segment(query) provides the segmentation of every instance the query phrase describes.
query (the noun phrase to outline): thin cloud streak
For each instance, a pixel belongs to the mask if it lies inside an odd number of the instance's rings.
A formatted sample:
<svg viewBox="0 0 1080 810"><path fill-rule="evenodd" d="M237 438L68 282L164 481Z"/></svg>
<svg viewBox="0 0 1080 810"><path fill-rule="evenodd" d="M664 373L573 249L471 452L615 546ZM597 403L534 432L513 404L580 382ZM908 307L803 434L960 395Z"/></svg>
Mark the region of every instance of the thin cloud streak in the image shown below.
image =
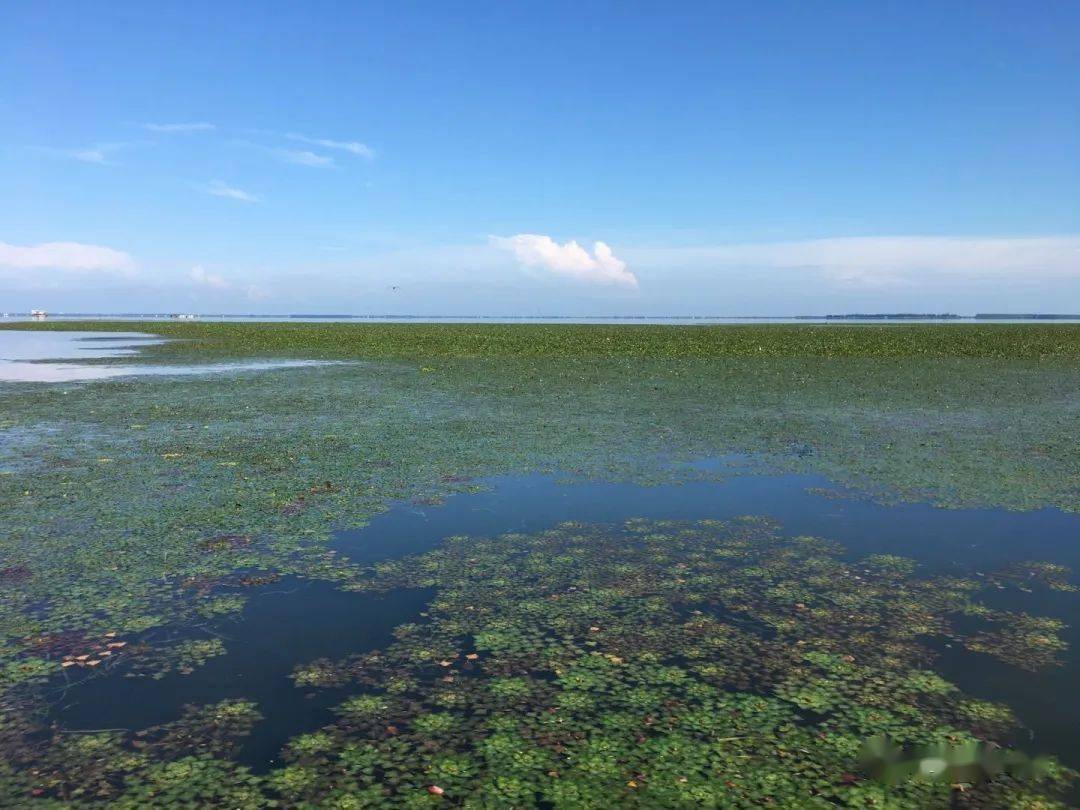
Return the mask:
<svg viewBox="0 0 1080 810"><path fill-rule="evenodd" d="M145 123L141 125L148 131L159 133L173 133L190 132L211 131L216 130L216 125L208 122L184 122L180 123Z"/></svg>
<svg viewBox="0 0 1080 810"><path fill-rule="evenodd" d="M373 160L376 155L375 150L363 143L356 141L343 141L320 138L314 138L294 133L288 133L284 137L295 141L325 148L340 150L368 160Z"/></svg>
<svg viewBox="0 0 1080 810"><path fill-rule="evenodd" d="M207 193L216 196L254 204L260 203L262 199L255 195L234 187L228 185L220 180L215 180L203 189Z"/></svg>
<svg viewBox="0 0 1080 810"><path fill-rule="evenodd" d="M274 154L284 161L292 164L304 166L312 168L335 168L336 164L333 158L328 156L319 155L308 150L293 150L282 149L278 150L274 150Z"/></svg>
<svg viewBox="0 0 1080 810"><path fill-rule="evenodd" d="M54 156L73 160L84 163L98 165L111 165L109 158L110 154L133 144L122 142L102 143L85 147L69 148L37 147L37 150Z"/></svg>
<svg viewBox="0 0 1080 810"><path fill-rule="evenodd" d="M82 162L98 164L106 164L107 160L104 152L100 149L88 148L90 149L84 149L68 150L62 154Z"/></svg>

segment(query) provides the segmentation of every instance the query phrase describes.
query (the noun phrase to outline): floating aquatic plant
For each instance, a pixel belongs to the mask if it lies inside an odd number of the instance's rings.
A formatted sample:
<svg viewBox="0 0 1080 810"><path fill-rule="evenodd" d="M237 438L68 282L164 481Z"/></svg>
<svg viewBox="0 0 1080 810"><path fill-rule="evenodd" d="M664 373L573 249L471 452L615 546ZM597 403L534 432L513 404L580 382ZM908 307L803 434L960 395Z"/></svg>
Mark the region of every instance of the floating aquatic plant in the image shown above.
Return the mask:
<svg viewBox="0 0 1080 810"><path fill-rule="evenodd" d="M744 469L818 471L878 499L925 499L943 506L1076 507L1077 331L1074 327L798 329L359 328L196 324L152 326L191 341L153 348L153 356L191 359L277 353L362 359L366 365L272 372L242 380L120 380L97 385L0 385L0 502L6 514L0 544L0 704L5 796L70 799L74 776L47 783L28 776L31 761L52 769L61 754L18 755L41 711L40 688L56 681L114 668L148 672L196 667L215 649L198 643L184 656L164 628L186 628L237 613L249 590L294 573L362 590L426 584L440 588L427 618L401 634L392 649L349 662L315 662L296 674L304 688L347 685L390 701L391 714L368 723L341 715L335 746L375 745L379 760L364 787L302 779L328 755L306 754L281 790L196 752L184 767L141 772L122 738L100 758L124 765L101 779L84 770L87 795L163 802L188 767L194 784L213 776L238 807L256 794L280 801L460 801L466 787L480 801L581 803L720 803L774 795L760 786L803 778L750 769L718 781L694 763L724 759L695 738L722 695L751 693L795 728L812 720L847 759L856 758L860 734L882 730L917 739L928 717L960 732L997 735L1003 713L969 707L956 691L927 677L933 658L923 639L940 636L1023 667L1045 667L1062 653L1061 628L1054 620L1001 612L976 601L982 586L1069 589L1068 575L1051 564L1028 564L985 576L921 584L908 561L884 556L846 565L828 544L807 539L769 546L775 527L746 525L723 541L688 547L670 526L642 523L626 528L640 550L598 557L583 546L519 537L523 553L459 539L439 553L364 572L324 547L331 527L360 524L395 500L433 503L491 473L545 469L654 483L705 474L665 465L729 451L751 452ZM558 777L509 763L492 772L474 746L446 753L440 736L419 737L413 719L450 712L463 742L496 732L486 726L517 712L518 724L497 729L543 749ZM645 736L643 751L665 723L683 736L650 753L685 763L685 778L626 765L625 740ZM862 777L838 782L847 802L879 795ZM409 768L417 751L448 758L446 774ZM618 763L607 782L573 769L579 761ZM452 555L468 546L477 575L464 573ZM547 728L579 734L555 751ZM953 626L954 612L980 623L970 633ZM105 657L107 633L130 646ZM706 539L722 530L705 525L693 530ZM469 763L456 781L450 763ZM696 706L672 719L672 705Z"/></svg>
<svg viewBox="0 0 1080 810"><path fill-rule="evenodd" d="M318 745L290 745L289 801L318 803L351 790L377 804L409 806L427 801L431 784L451 803L575 806L791 805L948 806L961 794L963 805L992 806L1026 795L1051 804L1072 775L1048 759L1037 768L989 768L977 775L957 765L969 750L999 751L1019 722L1007 707L967 698L929 667L934 657L921 634L960 638L950 618L962 614L986 583L954 578L917 579L910 561L890 556L845 563L837 545L813 538L787 538L768 520L689 524L635 521L619 528L569 524L548 532L488 539L452 538L439 550L374 569L355 586L378 590L406 586L435 569L438 591L424 623L402 626L390 648L318 667L335 686L351 680L365 690L338 706L339 721L318 734ZM893 746L920 746L947 759L953 779L878 780L876 767L859 758L867 740L884 734ZM765 617L774 633L748 632L735 616ZM995 611L992 623L1007 629L1013 617ZM1024 757L1001 754L1015 765Z"/></svg>
<svg viewBox="0 0 1080 810"><path fill-rule="evenodd" d="M144 648L141 655L133 661L131 666L124 674L130 677L151 677L158 680L172 673L189 674L211 658L225 654L226 650L223 641L218 637L202 639L186 639L170 645L157 645Z"/></svg>

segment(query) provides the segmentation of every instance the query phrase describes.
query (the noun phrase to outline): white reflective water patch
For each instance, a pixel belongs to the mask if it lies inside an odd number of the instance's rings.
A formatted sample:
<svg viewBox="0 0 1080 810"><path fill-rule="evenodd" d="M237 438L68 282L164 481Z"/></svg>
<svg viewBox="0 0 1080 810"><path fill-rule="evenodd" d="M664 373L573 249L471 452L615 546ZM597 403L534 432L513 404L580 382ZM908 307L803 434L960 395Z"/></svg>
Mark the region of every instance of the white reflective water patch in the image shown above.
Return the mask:
<svg viewBox="0 0 1080 810"><path fill-rule="evenodd" d="M275 361L197 365L163 365L159 366L149 365L108 366L0 361L0 381L13 382L74 382L137 376L160 376L214 374L329 365L336 364L331 361L282 360Z"/></svg>
<svg viewBox="0 0 1080 810"><path fill-rule="evenodd" d="M60 332L16 331L0 330L0 382L40 382L51 383L88 381L133 376L160 376L213 374L334 364L330 361L302 360L276 360L218 363L202 365L156 365L152 364L106 365L73 363L69 360L121 357L136 355L141 347L165 342L161 338L135 333Z"/></svg>
<svg viewBox="0 0 1080 810"><path fill-rule="evenodd" d="M134 332L32 331L10 330L0 330L0 361L25 361L93 359L136 355L141 347L163 343L164 339L155 336Z"/></svg>

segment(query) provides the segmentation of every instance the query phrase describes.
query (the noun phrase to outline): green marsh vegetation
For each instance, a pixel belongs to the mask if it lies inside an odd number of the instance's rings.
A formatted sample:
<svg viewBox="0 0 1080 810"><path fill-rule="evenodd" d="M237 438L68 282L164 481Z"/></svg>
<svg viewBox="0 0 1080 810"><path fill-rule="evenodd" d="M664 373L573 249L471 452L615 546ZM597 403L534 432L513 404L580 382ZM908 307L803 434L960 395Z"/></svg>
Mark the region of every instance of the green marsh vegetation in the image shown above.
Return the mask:
<svg viewBox="0 0 1080 810"><path fill-rule="evenodd" d="M431 501L496 474L550 469L596 478L668 481L691 473L674 463L741 452L740 469L815 471L877 500L923 500L942 506L1077 509L1080 498L1080 329L1074 326L746 326L724 327L94 323L44 326L151 332L178 339L132 362L287 356L347 360L350 364L213 378L122 379L90 384L0 384L0 502L5 514L0 546L3 803L47 802L364 806L365 802L602 806L623 800L655 805L783 806L794 797L864 806L945 804L1053 806L1067 773L1053 764L1029 778L1006 774L961 794L934 779L885 788L860 769L859 742L883 733L906 746L1008 743L1016 721L1007 708L965 698L937 677L919 634L942 635L1023 668L1047 667L1061 651L1060 626L1035 616L1001 614L979 602L971 580L921 581L902 560L876 560L852 569L822 542L787 538L772 525L580 527L507 540L456 540L427 555L365 569L327 550L332 530L361 525L396 499ZM232 762L232 751L265 707L236 702L200 707L164 727L74 735L46 730L43 707L57 678L182 673L223 651L209 636L156 645L159 628L199 627L239 612L253 589L290 573L360 590L425 585L439 588L429 611L385 650L297 671L304 688L343 679L358 690L333 725L293 741L287 767L255 776ZM987 621L981 633L961 640L947 622L953 612ZM1023 576L1057 588L1069 581L1032 567Z"/></svg>

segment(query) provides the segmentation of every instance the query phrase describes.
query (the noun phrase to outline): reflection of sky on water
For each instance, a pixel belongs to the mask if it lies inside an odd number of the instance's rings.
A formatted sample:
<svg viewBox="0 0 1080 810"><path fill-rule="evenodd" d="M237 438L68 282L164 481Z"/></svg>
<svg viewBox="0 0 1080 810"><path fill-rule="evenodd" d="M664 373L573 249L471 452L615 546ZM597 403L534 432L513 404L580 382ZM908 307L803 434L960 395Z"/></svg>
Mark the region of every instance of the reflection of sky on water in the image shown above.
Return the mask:
<svg viewBox="0 0 1080 810"><path fill-rule="evenodd" d="M67 331L63 332L2 330L0 334L0 361L29 361L108 358L135 355L139 347L163 343L163 339L137 332L114 332Z"/></svg>
<svg viewBox="0 0 1080 810"><path fill-rule="evenodd" d="M481 492L455 494L436 505L401 502L374 517L362 528L337 532L332 548L360 566L436 549L445 537L460 535L479 537L547 531L565 521L608 524L618 533L625 520L729 520L748 513L777 519L785 536L819 536L842 543L850 561L872 554L898 554L919 560L919 576L973 576L1022 560L1049 559L1080 568L1080 546L1072 541L1080 527L1080 515L1049 509L1025 512L990 509L944 509L917 502L886 505L858 497L829 497L820 493L835 490L829 479L812 475L732 475L724 479L648 485L575 479L563 474L505 475L475 482L492 487ZM295 666L379 648L390 642L392 627L415 620L431 599L431 591L407 589L382 596L339 591L326 582L302 582L291 578L252 591L241 622L224 618L212 629L225 641L227 652L188 675L170 674L160 680L94 673L69 686L70 673L56 684L66 690L54 716L69 729L139 728L179 717L182 705L240 697L257 700L266 717L244 744L239 760L261 771L278 763L278 753L292 735L315 730L332 719L331 706L361 689L355 685L311 693L295 687L290 677ZM1073 687L1080 671L1080 607L1073 593L992 591L985 598L1005 609L1055 617L1068 622L1063 666L1032 674L938 639L933 643L942 658L932 667L975 697L1009 703L1031 732L1020 747L1029 753L1055 753L1070 765L1080 764L1080 704ZM726 466L721 458L692 465L720 473Z"/></svg>
<svg viewBox="0 0 1080 810"><path fill-rule="evenodd" d="M197 365L91 365L69 362L74 360L122 357L136 355L141 347L163 343L162 339L139 333L59 332L15 331L0 330L0 382L68 382L96 380L135 375L178 375L273 369L324 364L319 361L289 360Z"/></svg>

